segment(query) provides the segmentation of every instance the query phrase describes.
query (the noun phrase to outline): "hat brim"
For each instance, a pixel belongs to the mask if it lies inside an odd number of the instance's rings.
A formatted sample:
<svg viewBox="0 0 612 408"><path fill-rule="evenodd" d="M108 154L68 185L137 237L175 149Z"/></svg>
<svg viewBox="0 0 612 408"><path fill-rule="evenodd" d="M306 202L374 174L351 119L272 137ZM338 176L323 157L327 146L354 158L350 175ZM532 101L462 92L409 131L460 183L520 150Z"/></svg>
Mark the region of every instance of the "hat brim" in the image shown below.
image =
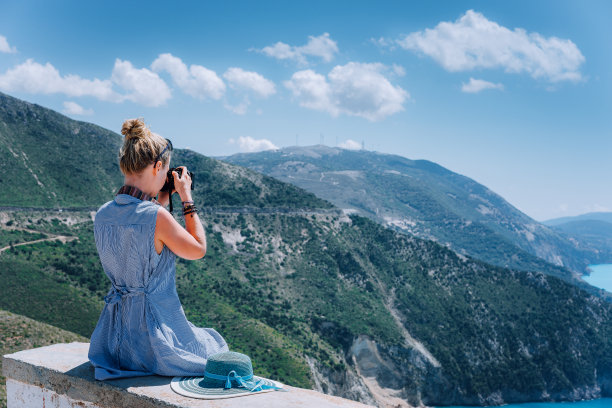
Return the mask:
<svg viewBox="0 0 612 408"><path fill-rule="evenodd" d="M260 391L256 391L252 392L245 388L235 386L229 389L208 387L203 384L205 377L200 376L196 377L190 376L179 376L173 378L171 382L171 389L175 392L181 395L193 398L204 399L216 399L229 398L262 393L276 390L273 389L267 389ZM262 381L266 385L273 386L279 388L283 388L283 384L266 378L254 376L252 381L257 382Z"/></svg>

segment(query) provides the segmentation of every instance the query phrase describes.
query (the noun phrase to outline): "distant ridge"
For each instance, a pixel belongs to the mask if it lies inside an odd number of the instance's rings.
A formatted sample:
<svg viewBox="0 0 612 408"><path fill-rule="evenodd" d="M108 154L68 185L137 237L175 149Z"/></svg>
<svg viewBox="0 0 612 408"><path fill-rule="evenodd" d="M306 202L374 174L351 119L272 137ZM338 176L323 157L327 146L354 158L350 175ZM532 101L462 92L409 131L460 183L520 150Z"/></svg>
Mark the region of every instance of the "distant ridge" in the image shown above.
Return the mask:
<svg viewBox="0 0 612 408"><path fill-rule="evenodd" d="M543 224L551 226L555 226L566 223L574 221L582 221L591 220L602 221L612 223L612 212L592 212L576 216L572 216L556 218L547 220L542 222Z"/></svg>
<svg viewBox="0 0 612 408"><path fill-rule="evenodd" d="M545 221L545 223L555 230L567 235L572 239L578 239L582 242L588 243L592 248L600 248L603 250L612 248L612 213L608 212L595 212L572 217L564 217ZM609 259L603 262L598 263L612 263Z"/></svg>
<svg viewBox="0 0 612 408"><path fill-rule="evenodd" d="M524 270L537 270L560 274L552 265L568 268L578 275L583 274L590 263L612 262L612 248L601 247L569 237L528 217L491 190L469 178L453 172L435 163L425 160L411 160L401 156L362 150L350 150L320 145L300 147L295 146L255 153L242 153L222 158L228 162L244 166L306 189L344 209L370 218L386 226L427 239L432 239L457 251L496 265Z"/></svg>

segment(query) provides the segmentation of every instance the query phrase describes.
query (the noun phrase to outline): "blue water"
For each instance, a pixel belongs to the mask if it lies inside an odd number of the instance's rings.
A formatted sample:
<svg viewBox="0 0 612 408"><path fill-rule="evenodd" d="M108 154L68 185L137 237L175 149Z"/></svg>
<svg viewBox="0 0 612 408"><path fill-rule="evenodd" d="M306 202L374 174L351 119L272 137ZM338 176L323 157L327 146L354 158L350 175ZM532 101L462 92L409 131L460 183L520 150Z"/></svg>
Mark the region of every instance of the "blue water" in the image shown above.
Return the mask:
<svg viewBox="0 0 612 408"><path fill-rule="evenodd" d="M587 401L569 402L562 402L552 403L548 402L536 403L512 404L504 405L503 408L612 408L612 398L604 398L600 399ZM473 407L444 407L447 408L475 408Z"/></svg>
<svg viewBox="0 0 612 408"><path fill-rule="evenodd" d="M590 270L590 275L586 275L582 277L582 279L592 285L605 290L612 293L612 264L603 264L599 265L591 265L587 268Z"/></svg>

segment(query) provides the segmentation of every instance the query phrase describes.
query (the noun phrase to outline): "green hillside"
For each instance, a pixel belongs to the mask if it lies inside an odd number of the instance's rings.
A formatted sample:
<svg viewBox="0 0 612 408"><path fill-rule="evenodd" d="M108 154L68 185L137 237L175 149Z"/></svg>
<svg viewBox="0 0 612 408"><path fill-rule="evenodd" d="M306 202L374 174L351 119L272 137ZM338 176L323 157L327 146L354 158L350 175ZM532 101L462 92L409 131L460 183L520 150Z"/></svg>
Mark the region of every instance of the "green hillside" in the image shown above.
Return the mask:
<svg viewBox="0 0 612 408"><path fill-rule="evenodd" d="M117 158L120 139L111 132L92 124L72 120L56 112L8 96L0 93L0 153L3 158L0 164L0 180L3 190L0 200L0 205L53 208L58 207L72 207L95 206L120 186L119 168Z"/></svg>
<svg viewBox="0 0 612 408"><path fill-rule="evenodd" d="M519 272L489 265L455 253L438 243L400 234L359 215L347 216L327 202L298 188L247 169L214 160L189 151L177 151L173 159L174 165L187 164L197 177L196 199L208 237L208 253L202 261L177 261L177 288L187 317L196 325L215 328L226 338L231 348L251 355L257 372L295 386L314 387L314 370L323 390L355 399L372 399L373 393L364 378L372 378L385 390L395 390L406 401L430 405L479 404L548 399L561 400L612 394L607 385L612 377L612 304L559 279L537 272ZM4 274L0 307L88 336L94 328L109 284L101 268L94 245L92 215L89 210L55 210L44 208L0 208L0 242L8 243L8 249L0 253L0 271ZM71 207L91 207L87 197ZM113 189L94 206L113 198ZM82 156L105 153L82 151ZM47 240L25 245L18 244L42 239ZM36 137L24 131L22 138ZM109 132L107 137L117 140L118 136ZM54 137L65 138L69 135L58 133Z"/></svg>
<svg viewBox="0 0 612 408"><path fill-rule="evenodd" d="M366 218L322 214L300 215L223 212L204 216L210 249L203 261L177 263L177 287L188 318L198 325L217 328L228 340L231 347L251 355L259 372L293 385L310 387L312 378L304 356L314 357L326 371L351 370L350 350L358 336L366 336L377 344L379 353L389 359L403 382L418 382L422 400L428 403L478 403L476 395L487 396L501 389L563 394L568 388L577 388L596 383L609 374L611 349L610 305L555 278L540 274L513 272L462 258L438 244L406 237L383 228ZM0 254L0 260L11 284L3 295L3 307L88 336L95 324L108 284L99 266L92 237L92 224L86 213L78 219L58 215L54 222L38 222L53 213L29 211L5 212L14 223L52 233L74 234L80 239L64 244L51 242L20 246ZM430 365L405 372L414 363L411 350L402 337L404 329L421 342L441 364L441 370ZM392 308L401 316L400 324L392 317ZM240 232L243 242L230 241ZM437 382L427 383L429 377L438 378ZM379 382L386 381L384 369Z"/></svg>

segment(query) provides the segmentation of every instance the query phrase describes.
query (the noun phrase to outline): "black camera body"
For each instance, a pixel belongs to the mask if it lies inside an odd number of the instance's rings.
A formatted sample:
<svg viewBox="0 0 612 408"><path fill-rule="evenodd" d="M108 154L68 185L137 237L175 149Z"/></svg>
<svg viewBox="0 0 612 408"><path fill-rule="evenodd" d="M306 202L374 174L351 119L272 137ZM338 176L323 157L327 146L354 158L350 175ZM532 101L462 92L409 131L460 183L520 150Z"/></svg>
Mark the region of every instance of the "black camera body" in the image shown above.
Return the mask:
<svg viewBox="0 0 612 408"><path fill-rule="evenodd" d="M175 168L170 168L167 174L167 179L161 190L162 191L166 191L171 193L173 191L175 187L174 182L174 178L172 172L176 171L180 177L182 176L183 168L182 167L179 167ZM194 174L190 171L187 172L191 179L191 190L195 189L194 188Z"/></svg>

